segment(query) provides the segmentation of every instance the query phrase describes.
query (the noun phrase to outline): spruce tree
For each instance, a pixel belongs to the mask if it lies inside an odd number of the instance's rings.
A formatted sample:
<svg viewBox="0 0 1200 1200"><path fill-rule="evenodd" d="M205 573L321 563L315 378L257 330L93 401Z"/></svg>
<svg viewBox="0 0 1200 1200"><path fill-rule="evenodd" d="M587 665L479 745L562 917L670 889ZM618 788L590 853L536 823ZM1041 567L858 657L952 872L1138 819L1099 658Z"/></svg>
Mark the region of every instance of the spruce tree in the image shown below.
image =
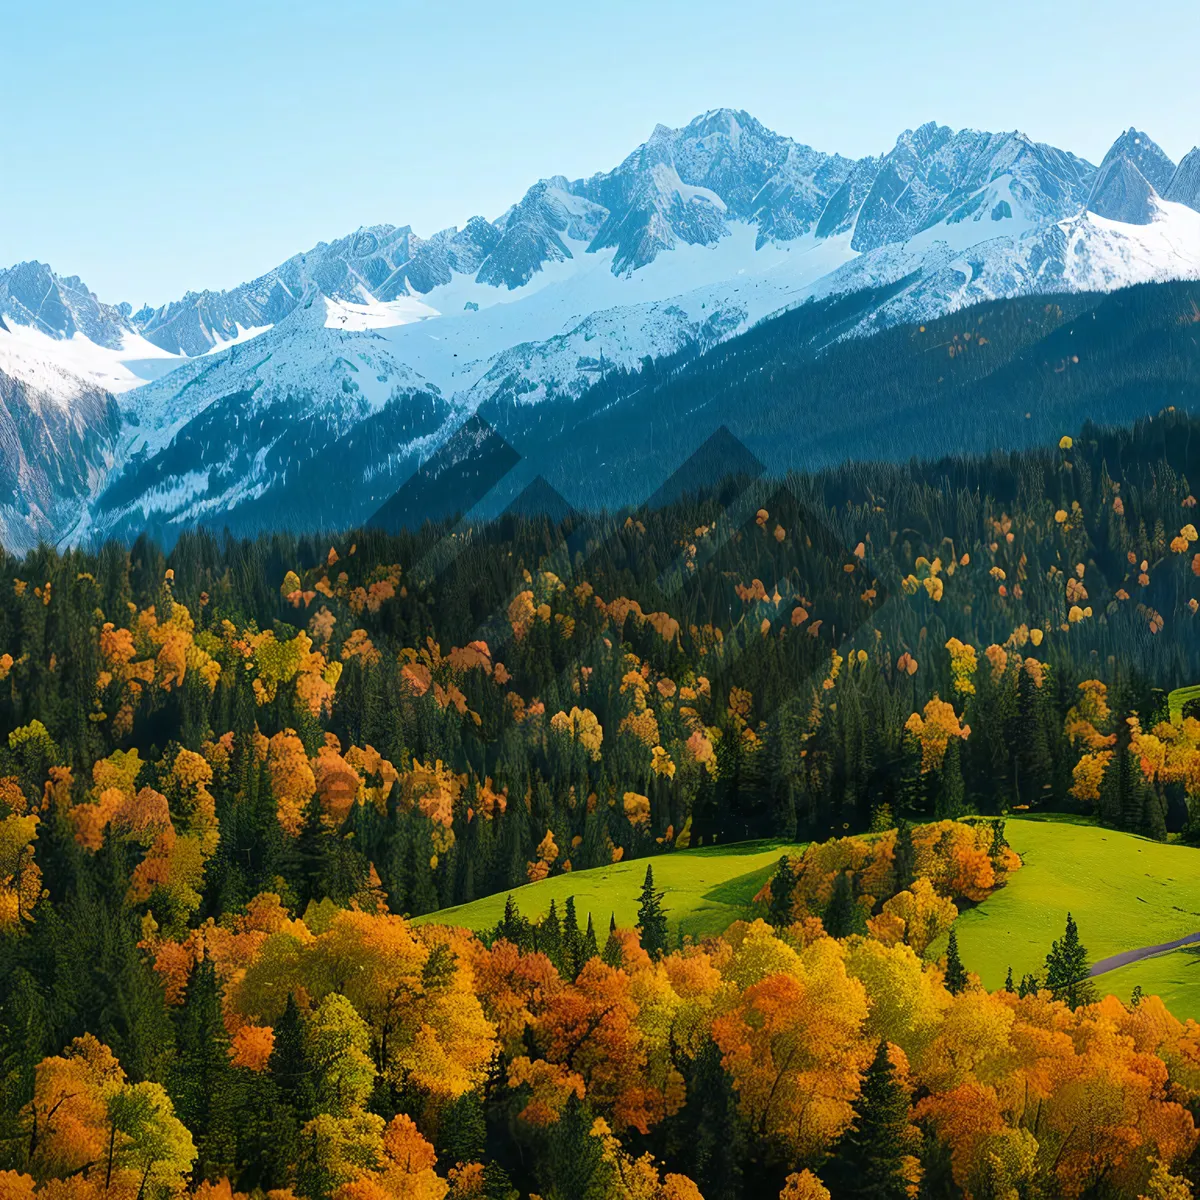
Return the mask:
<svg viewBox="0 0 1200 1200"><path fill-rule="evenodd" d="M581 957L583 945L583 939L579 928L574 895L567 897L562 925L563 970L569 978L574 979L578 974L583 964Z"/></svg>
<svg viewBox="0 0 1200 1200"><path fill-rule="evenodd" d="M513 1185L508 1174L500 1164L494 1161L490 1161L484 1165L483 1174L483 1200L520 1200L520 1194Z"/></svg>
<svg viewBox="0 0 1200 1200"><path fill-rule="evenodd" d="M193 968L176 1021L176 1060L170 1078L170 1091L178 1117L192 1130L197 1152L195 1178L213 1180L231 1172L236 1155L237 1130L234 1073L229 1054L229 1040L222 1016L221 989L212 961L206 956Z"/></svg>
<svg viewBox="0 0 1200 1200"><path fill-rule="evenodd" d="M968 987L968 976L960 957L957 940L956 930L952 927L950 932L947 953L945 973L945 987L954 995L958 995Z"/></svg>
<svg viewBox="0 0 1200 1200"><path fill-rule="evenodd" d="M935 800L935 815L940 819L956 819L966 811L965 794L965 786L961 766L961 741L957 738L951 738L949 742L940 772L939 784Z"/></svg>
<svg viewBox="0 0 1200 1200"><path fill-rule="evenodd" d="M316 1114L316 1073L308 1052L305 1017L290 992L285 1009L274 1029L274 1043L268 1062L268 1071L284 1100L294 1111L300 1125Z"/></svg>
<svg viewBox="0 0 1200 1200"><path fill-rule="evenodd" d="M563 942L561 926L557 912L556 901L551 899L549 910L539 925L538 936L539 947L546 955L561 974L563 970Z"/></svg>
<svg viewBox="0 0 1200 1200"><path fill-rule="evenodd" d="M607 965L615 969L621 967L623 960L623 950L622 945L617 935L617 929L614 913L610 917L610 928L608 937L602 953L602 961Z"/></svg>
<svg viewBox="0 0 1200 1200"><path fill-rule="evenodd" d="M591 1111L572 1093L559 1119L547 1127L544 1152L539 1155L535 1167L538 1191L546 1195L561 1197L597 1198L617 1194L612 1166L605 1161L600 1140L592 1135L593 1118Z"/></svg>
<svg viewBox="0 0 1200 1200"><path fill-rule="evenodd" d="M1011 994L1015 992L1012 968L1009 966L1007 971L1004 988L1006 992Z"/></svg>
<svg viewBox="0 0 1200 1200"><path fill-rule="evenodd" d="M693 1059L682 1058L680 1064L685 1080L686 1103L681 1110L666 1120L661 1128L665 1156L692 1180L702 1180L705 1200L741 1200L746 1196L760 1194L744 1187L744 1165L748 1164L747 1141L753 1134L747 1123L739 1119L737 1094L723 1065L720 1048L709 1038Z"/></svg>
<svg viewBox="0 0 1200 1200"><path fill-rule="evenodd" d="M652 958L661 957L668 949L668 934L666 913L662 905L663 893L655 890L652 867L648 865L639 901L637 928L640 934L642 946Z"/></svg>
<svg viewBox="0 0 1200 1200"><path fill-rule="evenodd" d="M825 930L831 937L838 938L849 936L854 930L857 914L851 878L847 871L841 871L835 878L832 893L822 918Z"/></svg>
<svg viewBox="0 0 1200 1200"><path fill-rule="evenodd" d="M484 1107L478 1093L470 1090L447 1105L438 1124L436 1148L438 1158L449 1166L478 1162L484 1157L487 1132Z"/></svg>
<svg viewBox="0 0 1200 1200"><path fill-rule="evenodd" d="M1051 991L1055 999L1064 1001L1073 1009L1092 1001L1095 996L1095 987L1089 978L1090 966L1086 949L1081 943L1077 927L1072 915L1068 912L1063 938L1055 940L1045 960L1046 970L1045 987Z"/></svg>
<svg viewBox="0 0 1200 1200"><path fill-rule="evenodd" d="M835 1149L828 1173L836 1188L835 1195L846 1200L905 1200L908 1195L904 1161L908 1153L909 1099L889 1059L886 1041L880 1041L873 1059L862 1076L859 1096L854 1103L854 1118Z"/></svg>
<svg viewBox="0 0 1200 1200"><path fill-rule="evenodd" d="M771 881L771 895L767 918L768 922L777 928L789 925L792 920L792 902L795 883L795 872L787 855L780 858L775 874Z"/></svg>
<svg viewBox="0 0 1200 1200"><path fill-rule="evenodd" d="M599 950L591 913L589 913L586 931L583 936L579 964L580 971L584 965L593 958L599 956Z"/></svg>
<svg viewBox="0 0 1200 1200"><path fill-rule="evenodd" d="M893 863L893 867L896 893L910 889L916 878L916 855L913 839L913 827L909 821L902 818L897 824Z"/></svg>
<svg viewBox="0 0 1200 1200"><path fill-rule="evenodd" d="M528 940L528 924L520 914L518 907L511 894L506 897L504 913L494 932L494 940L506 940L519 948L524 948Z"/></svg>

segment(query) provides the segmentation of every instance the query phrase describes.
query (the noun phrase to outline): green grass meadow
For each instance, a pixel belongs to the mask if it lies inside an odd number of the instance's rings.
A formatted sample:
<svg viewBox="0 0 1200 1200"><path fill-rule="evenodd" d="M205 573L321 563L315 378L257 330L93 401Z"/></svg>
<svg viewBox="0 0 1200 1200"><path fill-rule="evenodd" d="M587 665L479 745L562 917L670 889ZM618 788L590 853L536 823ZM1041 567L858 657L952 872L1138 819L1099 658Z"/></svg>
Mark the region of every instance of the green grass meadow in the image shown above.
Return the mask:
<svg viewBox="0 0 1200 1200"><path fill-rule="evenodd" d="M1017 981L1026 972L1041 974L1051 941L1062 934L1068 910L1073 914L1092 962L1125 950L1168 942L1200 930L1200 849L1176 844L1165 844L1084 823L1044 819L1008 819L1006 837L1025 862L1007 886L961 915L957 923L960 952L968 969L978 973L987 988L1001 987L1009 965ZM1104 973L1095 980L1099 988L1127 1000L1139 983L1146 994L1161 994L1177 1017L1200 1016L1200 957L1188 950L1179 950Z"/></svg>
<svg viewBox="0 0 1200 1200"><path fill-rule="evenodd" d="M665 892L664 904L672 930L681 929L684 934L702 936L723 932L732 922L748 915L752 898L773 873L776 862L784 854L798 854L804 847L771 841L756 841L688 850L559 875L514 889L511 893L523 916L536 920L546 913L553 898L561 915L567 897L574 895L579 924L584 927L590 913L599 937L606 936L612 914L621 927L636 925L638 898L648 864L652 866L657 889ZM507 894L502 893L422 917L424 922L457 925L476 930L493 927L503 914Z"/></svg>
<svg viewBox="0 0 1200 1200"><path fill-rule="evenodd" d="M1002 889L960 915L957 928L962 960L990 990L1002 986L1009 966L1018 981L1025 973L1042 974L1049 944L1063 932L1067 912L1073 913L1092 962L1123 951L1163 943L1200 931L1200 848L1156 842L1069 818L1009 818L1006 836L1025 864ZM751 901L784 853L795 855L804 847L769 840L689 850L561 875L512 890L522 915L535 920L546 914L553 899L560 910L573 894L581 926L590 915L602 940L611 915L625 928L636 924L638 896L649 861L673 928L695 937L721 933L735 920L752 915ZM1107 972L1096 979L1099 989L1128 1000L1136 986L1163 999L1177 1016L1200 1018L1200 950L1180 949ZM453 924L477 930L493 927L503 915L506 894L498 894L419 918L423 922ZM945 939L929 949L932 957L944 952Z"/></svg>

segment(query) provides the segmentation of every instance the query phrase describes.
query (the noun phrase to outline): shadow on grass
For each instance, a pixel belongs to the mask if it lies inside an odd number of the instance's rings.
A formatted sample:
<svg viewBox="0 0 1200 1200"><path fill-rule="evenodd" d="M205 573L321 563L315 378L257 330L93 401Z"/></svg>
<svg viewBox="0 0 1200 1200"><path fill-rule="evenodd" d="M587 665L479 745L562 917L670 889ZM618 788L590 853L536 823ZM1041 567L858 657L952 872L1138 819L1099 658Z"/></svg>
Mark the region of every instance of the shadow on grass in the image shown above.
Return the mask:
<svg viewBox="0 0 1200 1200"><path fill-rule="evenodd" d="M781 850L795 848L795 844L776 839L762 839L757 840L734 842L698 847L679 852L692 857L728 857L758 854L777 848Z"/></svg>
<svg viewBox="0 0 1200 1200"><path fill-rule="evenodd" d="M1009 812L1006 816L1007 820L1074 825L1102 828L1098 820L1092 817L1076 813L1061 813L1045 811L1038 812Z"/></svg>
<svg viewBox="0 0 1200 1200"><path fill-rule="evenodd" d="M749 909L754 897L774 874L776 867L775 863L730 879L716 885L703 894L703 900L732 907Z"/></svg>

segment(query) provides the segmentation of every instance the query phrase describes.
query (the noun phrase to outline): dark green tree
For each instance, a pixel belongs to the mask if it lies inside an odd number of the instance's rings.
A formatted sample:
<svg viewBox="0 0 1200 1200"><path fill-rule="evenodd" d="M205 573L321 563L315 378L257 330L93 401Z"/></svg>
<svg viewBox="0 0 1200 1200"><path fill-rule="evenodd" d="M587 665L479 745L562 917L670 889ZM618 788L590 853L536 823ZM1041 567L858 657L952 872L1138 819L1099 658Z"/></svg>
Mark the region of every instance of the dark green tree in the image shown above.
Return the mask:
<svg viewBox="0 0 1200 1200"><path fill-rule="evenodd" d="M909 1128L909 1097L898 1079L888 1055L887 1043L881 1040L871 1063L862 1076L859 1096L854 1103L854 1118L836 1146L827 1174L839 1200L905 1200L908 1194L904 1160L911 1151Z"/></svg>
<svg viewBox="0 0 1200 1200"><path fill-rule="evenodd" d="M896 893L910 889L916 878L916 854L913 842L913 827L908 820L901 818L897 825L893 864Z"/></svg>
<svg viewBox="0 0 1200 1200"><path fill-rule="evenodd" d="M789 925L792 920L792 900L796 879L794 869L788 857L784 855L780 859L770 885L770 901L767 917L768 922L777 928Z"/></svg>
<svg viewBox="0 0 1200 1200"><path fill-rule="evenodd" d="M171 1073L169 1090L178 1116L192 1132L197 1152L195 1178L213 1180L231 1172L236 1155L238 1100L221 1005L221 989L212 961L206 956L192 969L182 1006L176 1012L176 1059Z"/></svg>
<svg viewBox="0 0 1200 1200"><path fill-rule="evenodd" d="M956 930L952 927L950 932L947 950L945 973L945 986L954 995L958 995L966 989L969 982L967 972L963 964L959 953Z"/></svg>
<svg viewBox="0 0 1200 1200"><path fill-rule="evenodd" d="M652 866L648 865L639 900L637 929L640 935L642 947L654 958L661 957L668 949L668 937L667 918L662 902L664 893L655 890Z"/></svg>
<svg viewBox="0 0 1200 1200"><path fill-rule="evenodd" d="M1081 943L1077 927L1072 915L1068 913L1063 937L1054 941L1045 961L1046 975L1044 986L1052 993L1055 999L1064 1001L1073 1009L1093 1001L1096 993L1094 984L1090 981L1090 966L1086 949Z"/></svg>
<svg viewBox="0 0 1200 1200"><path fill-rule="evenodd" d="M579 927L574 895L567 897L562 925L562 950L563 960L562 969L569 978L576 978L585 960L581 957L583 949L583 936Z"/></svg>
<svg viewBox="0 0 1200 1200"><path fill-rule="evenodd" d="M838 938L849 936L855 929L858 914L853 892L853 885L849 872L841 871L835 878L831 895L822 917L825 930L831 937Z"/></svg>
<svg viewBox="0 0 1200 1200"><path fill-rule="evenodd" d="M306 1019L290 992L285 1009L274 1028L274 1043L268 1063L268 1071L284 1100L295 1112L298 1122L302 1124L315 1115L317 1073L308 1050Z"/></svg>
<svg viewBox="0 0 1200 1200"><path fill-rule="evenodd" d="M529 940L529 924L521 915L513 898L510 893L506 898L503 916L493 932L493 940L506 940L520 948L526 948Z"/></svg>
<svg viewBox="0 0 1200 1200"><path fill-rule="evenodd" d="M538 925L538 949L546 954L557 970L562 974L564 965L562 928L557 912L556 901L551 899L548 913Z"/></svg>
<svg viewBox="0 0 1200 1200"><path fill-rule="evenodd" d="M483 1104L478 1093L473 1091L462 1094L445 1108L437 1129L436 1149L439 1160L450 1166L481 1161L484 1156L487 1133L486 1120Z"/></svg>
<svg viewBox="0 0 1200 1200"><path fill-rule="evenodd" d="M598 956L599 950L591 913L589 912L587 927L583 936L580 957L580 969L592 958Z"/></svg>
<svg viewBox="0 0 1200 1200"><path fill-rule="evenodd" d="M617 968L621 966L623 959L623 949L620 940L617 936L617 928L615 920L615 913L610 918L610 928L608 937L602 953L602 961L610 967Z"/></svg>

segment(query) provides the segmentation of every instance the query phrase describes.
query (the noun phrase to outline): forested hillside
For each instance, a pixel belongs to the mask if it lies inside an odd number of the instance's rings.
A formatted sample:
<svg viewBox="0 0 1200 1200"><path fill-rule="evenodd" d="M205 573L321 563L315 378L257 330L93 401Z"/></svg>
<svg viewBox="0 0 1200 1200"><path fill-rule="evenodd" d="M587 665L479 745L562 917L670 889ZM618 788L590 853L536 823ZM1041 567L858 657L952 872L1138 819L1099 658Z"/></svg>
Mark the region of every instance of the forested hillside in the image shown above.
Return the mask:
<svg viewBox="0 0 1200 1200"><path fill-rule="evenodd" d="M792 470L812 471L848 460L930 458L1032 448L1084 423L1127 423L1171 405L1188 405L1200 384L1199 287L1191 282L1154 283L1103 293L1069 293L1000 299L929 320L888 327L876 314L909 280L897 284L801 304L705 352L693 345L630 370L613 367L582 396L528 404L517 386L490 399L479 411L525 458L497 494L540 471L575 506L642 502L661 484L661 476L723 424L776 475Z"/></svg>
<svg viewBox="0 0 1200 1200"><path fill-rule="evenodd" d="M165 556L150 542L61 555L47 549L0 563L0 1140L13 1195L165 1194L183 1188L294 1191L309 1200L403 1197L695 1197L860 1195L840 1172L869 1119L891 1128L891 1166L926 1195L1131 1196L1186 1165L1195 1140L1197 1033L1156 1007L1086 1006L1072 984L987 996L959 965L921 962L950 905L977 903L1016 867L999 827L957 824L964 815L1067 808L1152 837L1200 835L1200 720L1167 721L1166 689L1200 680L1200 550L1191 480L1200 477L1200 423L1171 410L1130 430L1085 427L1046 449L980 459L849 467L772 483L731 478L716 493L607 517L507 518L493 525L240 542L188 534ZM554 874L755 836L815 842L866 831L761 898L774 927L736 925L723 939L677 947L649 872L637 931L525 926L515 913L487 939L404 919ZM1075 1139L1100 1087L1124 1098ZM1043 1095L1037 1120L1013 1088Z"/></svg>

